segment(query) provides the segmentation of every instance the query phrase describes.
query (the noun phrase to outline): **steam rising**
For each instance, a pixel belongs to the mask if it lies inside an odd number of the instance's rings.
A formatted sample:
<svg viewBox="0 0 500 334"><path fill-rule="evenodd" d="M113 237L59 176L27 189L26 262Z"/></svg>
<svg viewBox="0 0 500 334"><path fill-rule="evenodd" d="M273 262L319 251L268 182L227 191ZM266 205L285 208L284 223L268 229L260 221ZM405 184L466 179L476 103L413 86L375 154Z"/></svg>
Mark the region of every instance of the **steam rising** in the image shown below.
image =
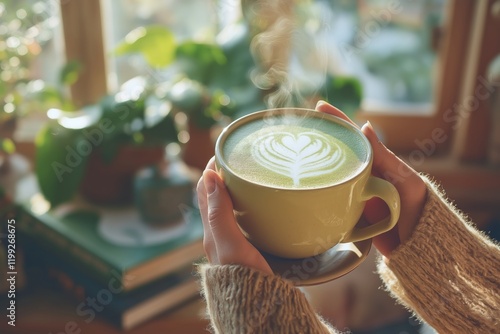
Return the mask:
<svg viewBox="0 0 500 334"><path fill-rule="evenodd" d="M268 92L266 103L269 108L288 107L313 107L315 100L309 102L303 95L314 96L325 77L327 64L327 55L325 43L319 35L325 26L319 15L310 16L312 13L296 12L301 10L300 6L296 1L282 0L249 0L243 1L245 14L251 23L253 28L256 33L251 44L251 51L259 66L251 74L252 80L256 86Z"/></svg>

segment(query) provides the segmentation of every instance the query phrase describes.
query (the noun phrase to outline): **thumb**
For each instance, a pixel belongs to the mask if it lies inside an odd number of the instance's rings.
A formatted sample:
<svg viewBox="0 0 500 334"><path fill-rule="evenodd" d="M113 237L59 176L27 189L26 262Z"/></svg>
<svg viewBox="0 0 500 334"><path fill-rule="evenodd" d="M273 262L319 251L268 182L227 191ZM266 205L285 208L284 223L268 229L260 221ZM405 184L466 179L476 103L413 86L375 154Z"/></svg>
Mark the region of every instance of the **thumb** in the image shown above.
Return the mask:
<svg viewBox="0 0 500 334"><path fill-rule="evenodd" d="M208 222L217 248L226 243L232 242L238 239L238 235L242 237L241 233L236 223L233 212L232 202L224 184L217 173L212 170L205 170L203 177L205 187L207 192L208 212Z"/></svg>
<svg viewBox="0 0 500 334"><path fill-rule="evenodd" d="M363 125L361 130L368 139L373 149L373 166L374 172L387 179L392 179L396 176L401 178L410 176L416 173L405 163L391 151L380 141L373 128L370 121Z"/></svg>

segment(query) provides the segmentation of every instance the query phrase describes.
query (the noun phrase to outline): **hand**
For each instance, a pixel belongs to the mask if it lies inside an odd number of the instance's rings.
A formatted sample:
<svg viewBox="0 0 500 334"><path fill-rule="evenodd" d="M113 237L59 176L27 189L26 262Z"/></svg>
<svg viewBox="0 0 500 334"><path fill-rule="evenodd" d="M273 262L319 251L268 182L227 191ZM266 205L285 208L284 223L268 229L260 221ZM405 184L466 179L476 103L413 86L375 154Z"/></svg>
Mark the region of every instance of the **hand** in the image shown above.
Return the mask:
<svg viewBox="0 0 500 334"><path fill-rule="evenodd" d="M385 257L389 258L392 251L396 249L399 245L409 239L413 231L417 224L426 199L427 188L417 172L416 172L384 146L378 139L370 123L367 122L361 129L370 142L373 149L373 161L372 174L393 183L399 193L401 201L401 208L400 217L395 227L389 231L374 238L372 243ZM366 203L364 215L368 222L373 224L381 220L389 214L389 210L383 201L377 198L373 198ZM342 111L323 101L319 101L316 107L316 110L336 116L349 122L357 127ZM396 179L394 176L401 176Z"/></svg>
<svg viewBox="0 0 500 334"><path fill-rule="evenodd" d="M237 264L253 268L269 274L273 273L271 269L265 260L259 252L243 235L236 222L233 212L233 205L225 186L223 182L214 169L215 166L214 157L208 163L203 175L200 179L197 186L198 202L202 218L204 230L204 238L203 243L205 252L210 263L215 264Z"/></svg>
<svg viewBox="0 0 500 334"><path fill-rule="evenodd" d="M204 248L209 261L213 264L241 264L271 274L272 271L266 261L252 244L244 237L237 224L234 216L232 203L224 183L214 169L215 164L213 157L209 162L197 186L198 198L204 229ZM401 199L401 209L400 218L396 226L391 230L374 238L374 245L383 255L389 258L391 252L403 242L409 239L419 219L426 197L426 187L423 181L416 172L384 146L378 139L371 125L367 123L361 129L371 143L374 154L372 173L377 176L386 179L390 182L394 181L387 175L404 175L404 181L392 182L398 191ZM369 223L375 223L387 216L389 212L384 202L377 198L367 201L364 214ZM321 101L315 108L319 111L328 113L343 119L357 126L342 112L326 102Z"/></svg>

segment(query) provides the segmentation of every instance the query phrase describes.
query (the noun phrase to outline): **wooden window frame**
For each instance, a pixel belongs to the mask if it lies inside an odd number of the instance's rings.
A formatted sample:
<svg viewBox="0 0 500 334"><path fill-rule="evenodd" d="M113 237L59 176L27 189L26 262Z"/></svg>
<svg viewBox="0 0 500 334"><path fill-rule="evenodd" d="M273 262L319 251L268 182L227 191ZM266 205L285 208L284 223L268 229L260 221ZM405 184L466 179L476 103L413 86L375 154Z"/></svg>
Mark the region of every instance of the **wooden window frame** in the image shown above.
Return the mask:
<svg viewBox="0 0 500 334"><path fill-rule="evenodd" d="M451 154L454 158L478 161L485 161L487 154L487 143L489 139L488 114L486 101L479 101L479 107L474 112L461 110L468 115L459 126L452 119L456 118L457 106L463 105L472 96L477 85L484 84L486 66L492 55L500 53L500 43L495 43L494 29L498 29L500 20L488 19L494 0L479 1L469 0L450 0L446 15L448 19L438 51L438 67L435 107L432 113L389 113L383 110L361 110L357 117L360 122L368 120L381 132L388 147L399 153L410 153L415 150L422 149L422 143L434 140L435 148L431 155L436 156ZM107 92L106 63L100 0L88 0L84 1L61 1L61 8L67 59L77 59L83 66L82 74L77 82L71 87L72 97L77 105L82 105L95 102ZM446 140L438 141L432 139L442 132Z"/></svg>
<svg viewBox="0 0 500 334"><path fill-rule="evenodd" d="M63 26L66 57L67 61L76 60L82 65L82 70L78 79L71 87L71 95L75 105L80 106L88 104L96 103L102 96L108 92L107 85L107 76L103 29L101 11L101 0L86 0L84 1L62 1L60 6Z"/></svg>
<svg viewBox="0 0 500 334"><path fill-rule="evenodd" d="M60 0L60 9L63 27L63 34L65 46L65 54L67 60L77 60L82 66L82 70L77 81L71 87L71 97L75 105L80 107L89 104L97 102L102 96L108 92L107 85L106 56L105 56L101 15L101 5L100 0L86 0L82 1ZM33 141L24 141L16 141L16 151L25 156L34 164L36 149ZM40 122L39 116L27 121L36 122Z"/></svg>
<svg viewBox="0 0 500 334"><path fill-rule="evenodd" d="M382 133L387 146L398 153L407 154L420 150L428 157L444 156L459 161L470 161L486 163L490 133L489 121L490 113L487 103L481 96L489 89L486 79L486 67L496 54L500 54L500 44L495 38L500 30L500 20L492 17L492 7L495 1L450 0L447 10L447 20L438 55L438 66L435 108L431 114L397 114L380 111L361 111L358 116L360 123L368 120Z"/></svg>
<svg viewBox="0 0 500 334"><path fill-rule="evenodd" d="M446 189L449 196L454 199L459 207L467 211L479 227L486 227L493 216L500 214L499 202L500 174L497 168L488 164L487 159L490 134L489 122L491 115L487 101L478 98L476 88L481 85L485 86L486 68L495 55L500 53L500 43L495 39L500 28L500 20L493 17L492 7L496 0L449 0L446 25L438 54L438 66L435 108L432 114L396 114L382 110L378 112L361 110L357 117L360 122L368 120L383 133L385 144L418 170L432 175ZM94 102L107 91L107 75L100 0L64 1L61 5L67 59L77 59L82 63L84 72L71 90L73 98L81 105ZM476 98L477 105L467 104L472 98ZM460 123L449 120L458 116L462 119ZM414 160L417 156L425 159Z"/></svg>
<svg viewBox="0 0 500 334"><path fill-rule="evenodd" d="M447 121L451 110L472 95L476 86L484 81L486 66L492 55L500 53L500 43L494 41L495 34L487 33L499 28L500 20L488 20L494 0L481 1L467 0L450 0L447 12L448 22L445 26L438 57L438 66L435 109L432 113L422 114L408 112L403 114L378 110L361 110L356 117L361 122L368 120L381 132L388 147L399 153L407 153L420 148L417 143L432 138L435 129L443 129L447 139L443 142L436 142L436 148L432 155L442 155L452 151L452 156L465 159L484 160L486 155L486 143L489 137L487 104L482 102L476 113L469 112L470 116L454 130L455 123ZM103 28L101 18L101 0L87 0L85 1L61 1L61 11L67 60L76 59L82 64L83 70L78 81L71 88L72 97L76 105L80 106L95 102L108 91L105 50L103 40ZM469 50L469 52L457 52L456 50Z"/></svg>
<svg viewBox="0 0 500 334"><path fill-rule="evenodd" d="M494 54L500 53L500 42L495 40L496 32L500 31L500 19L490 19L491 9L495 0L478 1L472 0L450 0L449 12L450 17L441 45L438 57L441 61L436 94L435 112L431 115L407 115L384 112L361 111L358 115L358 121L362 122L369 119L374 126L383 133L385 142L389 148L398 154L418 171L429 174L440 183L459 208L467 213L479 228L487 228L493 218L500 216L500 174L498 166L489 165L486 158L490 134L490 113L486 101L480 101L472 110L465 108L461 111L468 116L454 129L454 123L446 121L445 113L458 104L466 105L467 99L474 95L477 85L482 83L478 78L486 78L485 71ZM101 21L101 5L99 0L70 1L61 1L67 59L77 58L83 65L84 73L71 89L73 97L82 105L94 102L107 92L106 60ZM412 161L412 153L417 152L427 153L418 145L432 140L435 129L442 129L448 138L442 142L432 141L436 148L421 161ZM34 142L16 142L18 152L24 155L34 162L35 152ZM90 49L85 44L78 41L83 41L94 47Z"/></svg>

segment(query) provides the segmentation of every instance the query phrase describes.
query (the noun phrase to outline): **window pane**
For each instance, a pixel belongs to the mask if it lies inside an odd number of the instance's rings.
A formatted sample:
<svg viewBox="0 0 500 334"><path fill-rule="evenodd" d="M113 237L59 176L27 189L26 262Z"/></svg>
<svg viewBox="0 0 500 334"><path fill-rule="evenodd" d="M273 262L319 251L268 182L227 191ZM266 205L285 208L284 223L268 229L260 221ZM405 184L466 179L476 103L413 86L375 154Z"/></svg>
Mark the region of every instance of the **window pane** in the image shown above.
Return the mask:
<svg viewBox="0 0 500 334"><path fill-rule="evenodd" d="M177 40L192 39L202 41L213 40L218 23L216 14L217 6L214 1L203 0L163 1L139 0L111 0L102 2L104 11L104 26L106 37L106 47L109 56L109 81L112 90L135 76L148 74L150 70L143 57L138 54L117 57L113 55L113 51L120 42L135 28L159 25L166 27L174 33Z"/></svg>
<svg viewBox="0 0 500 334"><path fill-rule="evenodd" d="M437 49L436 45L443 22L446 0L413 1L407 0L364 0L354 1L334 0L327 3L318 1L316 5L325 7L327 13L323 19L328 23L327 40L332 56L330 60L336 72L355 76L361 80L363 88L363 106L365 110L375 109L404 111L405 109L418 110L431 110L434 98Z"/></svg>
<svg viewBox="0 0 500 334"><path fill-rule="evenodd" d="M0 2L0 121L15 116L23 116L17 135L18 139L32 138L40 126L40 121L29 122L28 119L42 119L47 106L57 102L62 89L59 83L59 72L65 61L58 1L22 0L5 0Z"/></svg>
<svg viewBox="0 0 500 334"><path fill-rule="evenodd" d="M326 76L351 77L358 79L362 83L363 109L405 112L412 111L427 112L433 109L437 60L437 44L440 28L443 23L446 0L413 1L409 0L317 0L313 1L297 1L293 11L294 29L287 73L278 91L289 96L275 96L267 101L269 107L282 103L303 104L308 95L313 91L320 93ZM240 0L213 0L165 1L133 0L121 1L104 1L108 53L110 57L110 78L112 90L134 76L151 72L141 55L113 56L112 51L134 28L158 24L173 30L178 39L213 40L227 19L239 14ZM252 80L261 87L270 72L261 73L255 72ZM271 6L272 2L255 1L242 1L265 11L265 4ZM257 20L250 25L258 26L262 17L257 9L257 15L243 15ZM264 48L279 39L273 37L271 32L269 42L260 43ZM272 82L265 89L276 89ZM278 3L288 6L288 2L279 0ZM253 10L250 5L242 10ZM326 96L334 104L334 98Z"/></svg>

